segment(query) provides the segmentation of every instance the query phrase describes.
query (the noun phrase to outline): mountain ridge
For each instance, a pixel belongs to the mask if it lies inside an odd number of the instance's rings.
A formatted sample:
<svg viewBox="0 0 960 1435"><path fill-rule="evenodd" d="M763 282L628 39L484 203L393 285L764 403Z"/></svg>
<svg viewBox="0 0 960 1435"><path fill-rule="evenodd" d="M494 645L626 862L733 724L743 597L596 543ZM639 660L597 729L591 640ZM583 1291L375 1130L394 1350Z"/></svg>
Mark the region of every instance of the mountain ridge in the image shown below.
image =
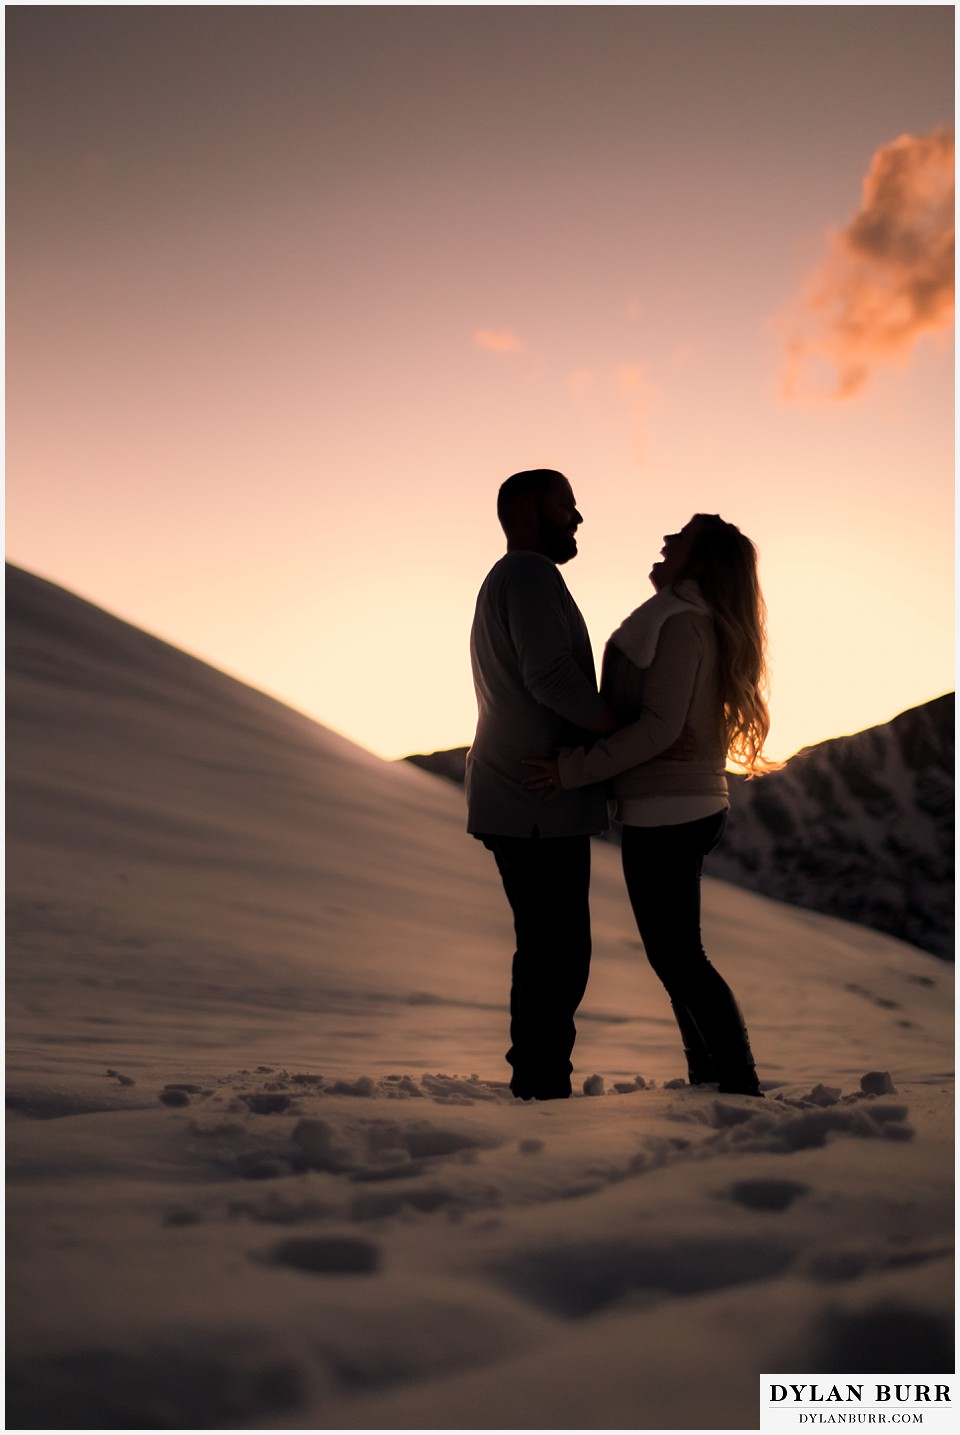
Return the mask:
<svg viewBox="0 0 960 1435"><path fill-rule="evenodd" d="M705 864L710 874L798 906L824 912L886 932L949 961L953 954L954 812L954 697L951 693L904 711L889 722L801 750L782 770L759 781L731 780L731 816L723 843Z"/></svg>

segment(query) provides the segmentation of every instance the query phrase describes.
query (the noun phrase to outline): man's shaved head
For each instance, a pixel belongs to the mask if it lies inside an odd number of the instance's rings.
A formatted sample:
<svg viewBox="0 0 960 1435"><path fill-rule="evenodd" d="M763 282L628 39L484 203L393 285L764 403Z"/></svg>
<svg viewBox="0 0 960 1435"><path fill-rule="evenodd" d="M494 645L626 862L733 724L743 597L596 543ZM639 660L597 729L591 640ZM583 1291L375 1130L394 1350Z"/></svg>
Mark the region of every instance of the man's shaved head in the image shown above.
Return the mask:
<svg viewBox="0 0 960 1435"><path fill-rule="evenodd" d="M553 488L558 482L566 483L565 476L559 471L543 468L517 472L504 481L499 490L497 500L497 516L505 530L510 515L524 499L543 494Z"/></svg>
<svg viewBox="0 0 960 1435"><path fill-rule="evenodd" d="M523 550L542 553L558 564L565 563L577 554L576 530L583 519L578 511L571 486L565 475L553 469L536 469L518 472L506 480L499 490L497 504L498 517L507 537L508 551Z"/></svg>

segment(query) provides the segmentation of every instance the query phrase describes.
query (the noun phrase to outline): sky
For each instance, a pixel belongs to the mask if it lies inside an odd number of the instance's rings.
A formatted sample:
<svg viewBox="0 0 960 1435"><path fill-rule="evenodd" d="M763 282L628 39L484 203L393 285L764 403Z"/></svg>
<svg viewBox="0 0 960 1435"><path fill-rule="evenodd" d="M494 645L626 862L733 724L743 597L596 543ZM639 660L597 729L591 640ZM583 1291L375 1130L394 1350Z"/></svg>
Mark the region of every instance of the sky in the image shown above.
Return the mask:
<svg viewBox="0 0 960 1435"><path fill-rule="evenodd" d="M519 468L554 466L569 476L584 517L579 556L563 570L600 656L608 633L651 592L646 576L663 540L697 511L719 512L756 541L769 613L773 757L871 725L953 688L953 6L549 6L61 7L7 6L7 552L10 559L279 697L386 758L469 743L476 718L467 643L476 591L504 545L494 512L498 484Z"/></svg>

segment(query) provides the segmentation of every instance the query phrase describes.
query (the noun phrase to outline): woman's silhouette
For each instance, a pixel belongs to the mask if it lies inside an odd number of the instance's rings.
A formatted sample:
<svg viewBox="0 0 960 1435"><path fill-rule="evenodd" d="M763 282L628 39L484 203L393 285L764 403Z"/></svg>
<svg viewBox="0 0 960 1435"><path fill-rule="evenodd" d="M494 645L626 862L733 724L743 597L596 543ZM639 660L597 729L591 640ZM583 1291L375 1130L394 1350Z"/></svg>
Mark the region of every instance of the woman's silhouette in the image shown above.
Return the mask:
<svg viewBox="0 0 960 1435"><path fill-rule="evenodd" d="M728 756L753 777L775 766L762 756L770 722L765 699L765 607L758 583L756 548L739 530L716 515L697 514L680 532L665 537L662 557L649 574L657 594L632 613L609 639L604 656L601 691L627 724L589 748L563 749L556 760L529 759L538 770L528 786L572 788L609 780L622 829L622 860L627 889L648 958L668 993L679 1026L691 1084L717 1083L721 1091L762 1095L742 1013L729 987L703 952L700 923L700 883L703 858L720 840L729 806L725 769ZM684 761L665 753L684 731L691 756Z"/></svg>

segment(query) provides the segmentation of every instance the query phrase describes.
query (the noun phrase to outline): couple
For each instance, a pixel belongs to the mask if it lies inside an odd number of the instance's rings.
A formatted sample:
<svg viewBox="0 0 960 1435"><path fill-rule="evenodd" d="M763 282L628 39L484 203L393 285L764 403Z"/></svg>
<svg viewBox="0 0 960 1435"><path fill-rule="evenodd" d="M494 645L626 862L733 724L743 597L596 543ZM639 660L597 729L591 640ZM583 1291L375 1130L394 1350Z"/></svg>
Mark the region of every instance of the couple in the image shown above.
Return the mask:
<svg viewBox="0 0 960 1435"><path fill-rule="evenodd" d="M511 989L511 1090L518 1098L543 1100L570 1096L575 1013L586 989L591 952L589 905L590 836L606 829L608 781L622 827L622 859L627 888L648 959L667 991L677 1020L691 1084L717 1083L721 1091L761 1096L744 1020L732 992L703 952L700 928L700 878L703 858L720 840L728 807L725 767L728 754L751 774L768 769L762 750L770 723L764 695L764 610L753 543L716 515L698 515L667 539L649 577L657 593L627 618L606 645L599 693L588 632L558 568L576 555L580 516L569 481L557 470L539 469L516 473L501 486L496 507L508 547L481 587L470 639L478 707L478 732L467 759L468 828L494 855L514 917L516 940Z"/></svg>

